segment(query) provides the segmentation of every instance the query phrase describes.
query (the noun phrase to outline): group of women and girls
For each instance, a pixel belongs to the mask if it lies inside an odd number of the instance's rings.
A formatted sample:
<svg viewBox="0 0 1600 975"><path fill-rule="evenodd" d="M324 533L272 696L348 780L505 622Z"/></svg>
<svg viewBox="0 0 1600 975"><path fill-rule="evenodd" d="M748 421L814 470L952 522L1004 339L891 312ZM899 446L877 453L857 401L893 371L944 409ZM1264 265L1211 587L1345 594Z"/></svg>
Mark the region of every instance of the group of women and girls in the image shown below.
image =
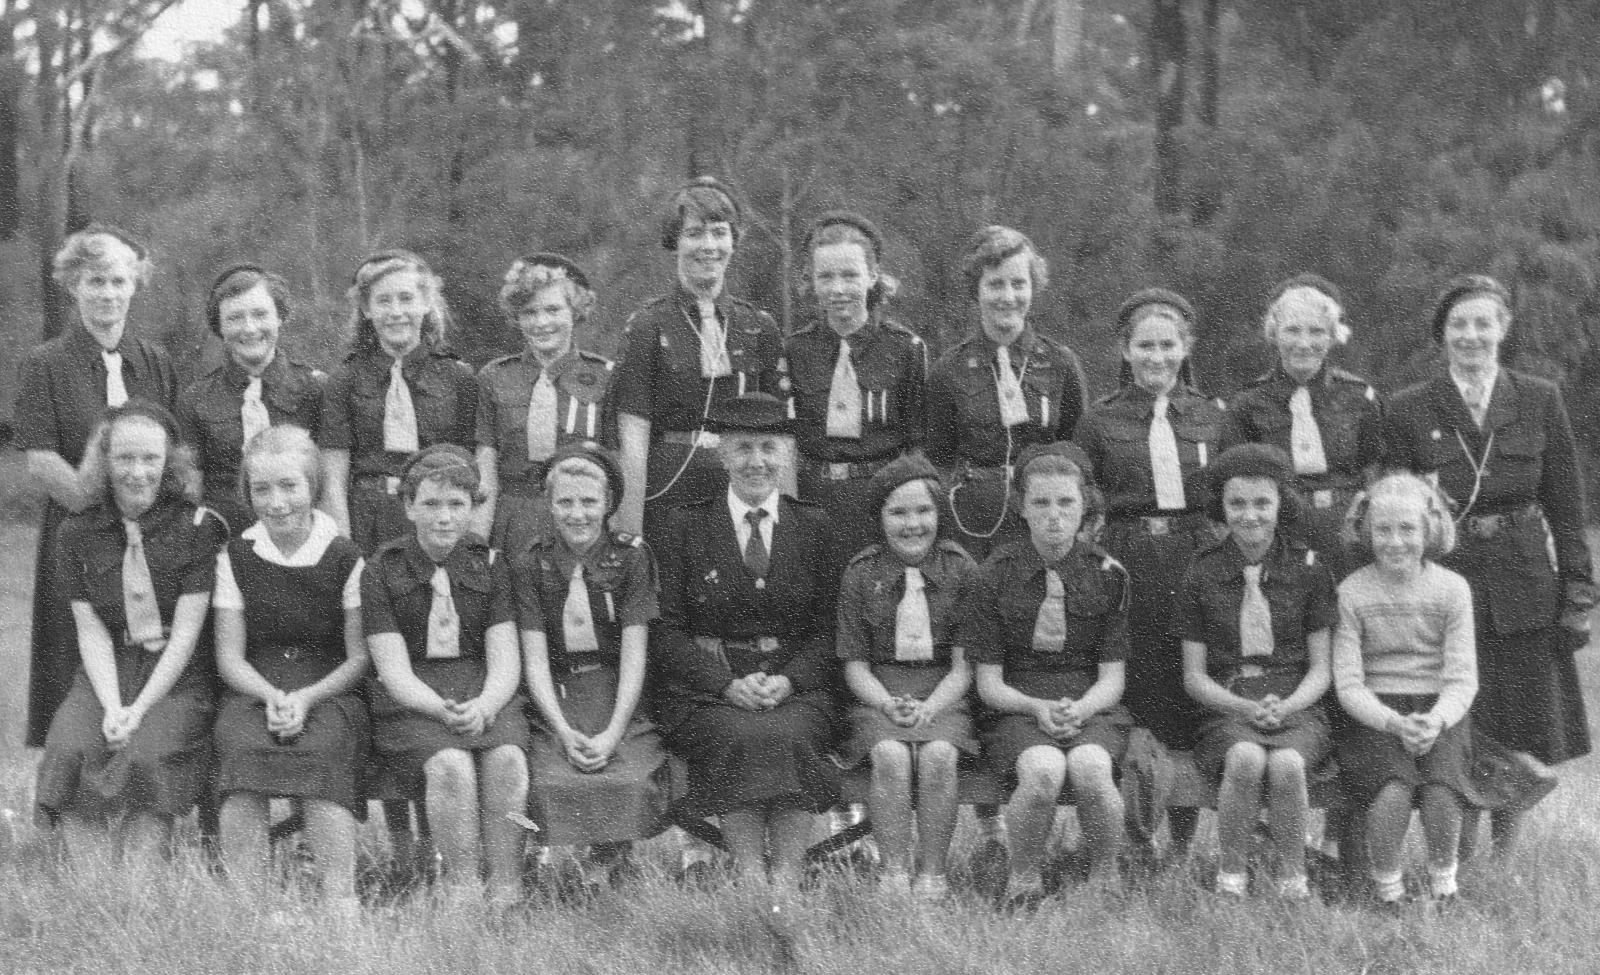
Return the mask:
<svg viewBox="0 0 1600 975"><path fill-rule="evenodd" d="M448 353L439 280L417 254L385 250L355 269L351 351L325 378L278 348L292 305L281 278L253 264L224 270L206 303L225 361L182 392L162 350L126 332L130 301L151 270L141 245L106 226L72 235L57 257L56 281L75 296L82 326L31 351L17 398L17 439L49 499L36 573L30 735L45 748L36 800L70 845L111 827L133 848L155 846L194 804L219 807L224 864L241 879L265 876L269 798L290 797L302 807L330 905L353 912L353 834L371 799L402 827L411 801L440 852L446 893L515 900L525 834L506 814L531 816L542 843L587 845L593 870L626 866L628 841L675 821L717 816L739 876L797 885L814 814L837 805L840 765L870 765L870 807L891 891L941 899L961 769L984 763L1016 785L1008 810L977 809L982 835L1009 845L1008 901L1034 905L1059 794L1070 783L1097 879L1114 885L1125 816L1115 778L1133 727L1142 725L1218 785L1219 895L1248 897L1250 836L1264 804L1275 854L1258 887L1306 898L1307 774L1335 751L1364 829L1376 899L1400 901L1403 836L1420 806L1432 897L1454 897L1458 849L1474 839L1480 800L1469 773L1474 735L1557 764L1590 748L1574 663L1595 594L1572 430L1557 387L1500 364L1512 332L1511 295L1483 275L1450 281L1431 320L1448 368L1387 400L1328 358L1350 335L1338 288L1311 274L1287 279L1268 300L1262 329L1280 362L1225 404L1200 393L1190 372L1196 311L1171 290L1139 291L1118 310L1123 381L1091 403L1078 358L1028 316L1047 264L1023 233L993 225L974 234L960 265L977 328L931 363L920 334L890 317L882 234L862 215L832 211L815 220L803 248L812 315L793 335L723 287L745 220L729 187L702 177L673 192L663 211L660 243L676 260L675 286L630 317L616 363L575 345L597 299L583 268L559 254L522 256L506 272L499 302L526 346L475 371ZM1195 812L1173 809L1172 840L1182 849L1195 831ZM666 752L685 760L687 786L668 794ZM1492 834L1509 847L1518 817L1500 810Z"/></svg>

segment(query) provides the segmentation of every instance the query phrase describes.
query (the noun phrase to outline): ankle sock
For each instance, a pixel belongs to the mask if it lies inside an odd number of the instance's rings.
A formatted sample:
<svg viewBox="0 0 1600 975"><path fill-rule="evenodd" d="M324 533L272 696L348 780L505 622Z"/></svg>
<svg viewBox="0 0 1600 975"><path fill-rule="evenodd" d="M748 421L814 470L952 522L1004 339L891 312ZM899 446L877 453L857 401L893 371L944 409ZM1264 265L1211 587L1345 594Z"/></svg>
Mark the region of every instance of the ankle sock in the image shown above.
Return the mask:
<svg viewBox="0 0 1600 975"><path fill-rule="evenodd" d="M1372 876L1374 897L1381 902L1392 903L1401 901L1404 896L1403 874L1399 871L1395 871L1390 874L1382 874L1374 872Z"/></svg>

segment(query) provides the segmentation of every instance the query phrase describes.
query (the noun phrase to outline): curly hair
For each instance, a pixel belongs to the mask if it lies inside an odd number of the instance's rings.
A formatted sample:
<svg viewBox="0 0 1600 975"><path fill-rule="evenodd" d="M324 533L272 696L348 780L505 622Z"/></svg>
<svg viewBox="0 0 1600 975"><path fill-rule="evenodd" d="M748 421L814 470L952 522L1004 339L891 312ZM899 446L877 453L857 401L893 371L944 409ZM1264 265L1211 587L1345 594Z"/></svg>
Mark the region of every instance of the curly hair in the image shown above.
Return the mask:
<svg viewBox="0 0 1600 975"><path fill-rule="evenodd" d="M979 293L979 288L984 272L1019 254L1027 253L1031 283L1035 293L1049 286L1048 265L1027 236L1012 228L999 225L991 225L978 230L969 240L960 260L960 272L968 296L975 300Z"/></svg>
<svg viewBox="0 0 1600 975"><path fill-rule="evenodd" d="M430 350L442 347L450 319L448 308L443 298L441 280L420 256L406 250L387 250L371 255L358 266L347 294L352 303L351 328L354 348L359 351L378 351L381 345L372 321L366 310L372 292L379 281L392 274L403 271L413 271L429 306L421 327L421 344Z"/></svg>
<svg viewBox="0 0 1600 975"><path fill-rule="evenodd" d="M96 223L68 236L52 259L52 280L66 291L73 291L86 267L116 261L126 262L132 268L136 284L141 287L148 283L152 267L145 247L130 235L116 227Z"/></svg>
<svg viewBox="0 0 1600 975"><path fill-rule="evenodd" d="M223 302L241 295L259 286L265 286L267 293L273 302L281 325L288 323L292 308L287 284L282 277L256 264L238 264L228 268L219 274L209 290L206 305L206 320L211 333L221 337L221 306Z"/></svg>
<svg viewBox="0 0 1600 975"><path fill-rule="evenodd" d="M498 298L500 308L513 324L524 307L533 302L540 292L549 287L559 286L573 314L574 323L581 324L587 322L597 303L596 294L592 288L572 275L566 267L548 263L532 262L519 257L506 273Z"/></svg>

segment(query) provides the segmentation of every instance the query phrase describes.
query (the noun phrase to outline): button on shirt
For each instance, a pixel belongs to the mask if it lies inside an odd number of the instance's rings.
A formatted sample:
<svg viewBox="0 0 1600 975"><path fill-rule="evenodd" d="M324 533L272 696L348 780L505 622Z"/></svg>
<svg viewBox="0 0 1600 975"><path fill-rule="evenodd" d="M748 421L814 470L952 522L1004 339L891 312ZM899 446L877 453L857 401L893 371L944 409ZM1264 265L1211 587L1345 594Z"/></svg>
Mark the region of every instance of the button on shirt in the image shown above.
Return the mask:
<svg viewBox="0 0 1600 975"><path fill-rule="evenodd" d="M648 624L658 617L658 578L651 549L635 536L608 532L580 557L553 531L513 559L512 576L520 630L544 632L553 654L565 653L562 613L574 567L582 562L598 646L595 656L615 661L621 655L621 632L627 626Z"/></svg>
<svg viewBox="0 0 1600 975"><path fill-rule="evenodd" d="M1383 402L1370 384L1349 372L1326 366L1306 384L1327 465L1326 473L1301 475L1297 480L1303 489L1356 488L1363 484L1367 468L1383 464ZM1243 443L1271 444L1293 456L1291 439L1293 424L1290 400L1301 385L1279 367L1246 387L1229 400L1219 434L1217 454Z"/></svg>
<svg viewBox="0 0 1600 975"><path fill-rule="evenodd" d="M1077 356L1065 346L1028 331L1009 347L1012 367L1018 374L1030 420L1007 428L1002 421L997 386L997 346L982 335L974 335L945 353L933 367L928 383L926 441L929 458L938 466L953 467L963 463L983 467L998 466L1007 462L1007 444L1011 445L1010 457L1012 461L1025 445L1070 439L1085 409L1087 384Z"/></svg>
<svg viewBox="0 0 1600 975"><path fill-rule="evenodd" d="M1150 426L1155 399L1148 391L1131 384L1091 405L1074 437L1093 463L1096 480L1105 495L1110 516L1159 515L1150 449ZM1175 436L1187 510L1203 510L1205 494L1203 470L1214 458L1213 446L1223 411L1219 403L1183 386L1169 392L1169 421Z"/></svg>
<svg viewBox="0 0 1600 975"><path fill-rule="evenodd" d="M1101 663L1123 661L1128 653L1127 573L1100 550L1077 545L1058 564L1048 566L1030 542L1019 542L999 548L975 573L968 598L963 603L957 642L966 648L974 664L1002 664L1010 671L1069 671L1093 674ZM1046 570L1054 567L1064 583L1066 636L1062 653L1039 653L1033 646L1039 609L1046 596Z"/></svg>
<svg viewBox="0 0 1600 975"><path fill-rule="evenodd" d="M905 564L882 544L872 546L854 558L846 568L839 593L835 653L839 659L881 663L896 662L896 620L900 602L905 593ZM966 593L979 566L960 547L950 542L939 542L920 566L933 638L934 654L930 664L949 667L951 652Z"/></svg>
<svg viewBox="0 0 1600 975"><path fill-rule="evenodd" d="M90 433L106 409L106 373L99 343L82 327L73 327L59 336L30 349L23 358L13 410L15 445L20 450L54 451L74 467L80 463ZM165 352L152 343L125 335L117 350L122 354L124 382L129 395L172 408L177 394L177 376Z"/></svg>
<svg viewBox="0 0 1600 975"><path fill-rule="evenodd" d="M351 353L331 374L325 390L318 446L349 451L353 475L398 476L408 455L385 450L384 421L392 358L382 350L364 350ZM445 353L420 346L404 356L403 370L412 399L420 448L442 443L471 446L476 432L477 383L470 367Z"/></svg>
<svg viewBox="0 0 1600 975"><path fill-rule="evenodd" d="M531 395L542 371L535 357L527 352L490 361L478 374L479 399L477 403L475 445L496 449L502 489L521 484L537 487L546 465L529 459L526 429ZM577 349L550 364L549 373L556 388L555 431L557 448L573 442L592 441L613 449L618 445L614 396L610 395L616 370L610 359Z"/></svg>
<svg viewBox="0 0 1600 975"><path fill-rule="evenodd" d="M368 637L383 633L397 633L403 638L413 665L426 660L429 616L434 596L431 580L436 566L412 534L384 545L371 557L362 576L361 595L363 630ZM449 574L452 600L459 618L459 647L461 659L483 659L487 629L499 623L517 620L517 608L505 559L491 556L492 551L483 540L470 536L460 540L442 564Z"/></svg>

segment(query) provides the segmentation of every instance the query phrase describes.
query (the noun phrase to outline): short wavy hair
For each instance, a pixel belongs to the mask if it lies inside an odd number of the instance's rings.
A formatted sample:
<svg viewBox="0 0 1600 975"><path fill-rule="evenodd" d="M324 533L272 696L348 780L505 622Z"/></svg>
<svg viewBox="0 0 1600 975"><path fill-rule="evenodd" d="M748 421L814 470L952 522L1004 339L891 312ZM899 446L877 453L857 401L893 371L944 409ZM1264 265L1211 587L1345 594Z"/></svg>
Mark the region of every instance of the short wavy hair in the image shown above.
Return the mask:
<svg viewBox="0 0 1600 975"><path fill-rule="evenodd" d="M979 230L970 238L961 256L959 267L965 289L968 297L976 300L983 275L988 270L1019 254L1027 253L1032 288L1036 293L1049 286L1048 264L1028 237L1015 229L1000 225L990 225Z"/></svg>
<svg viewBox="0 0 1600 975"><path fill-rule="evenodd" d="M443 346L450 319L449 311L442 294L442 282L423 258L409 251L401 250L385 250L371 255L359 265L352 277L352 283L347 292L352 304L351 330L355 349L359 351L376 351L382 348L374 326L365 309L372 291L379 281L395 272L414 271L429 305L421 327L421 343L424 347L437 350Z"/></svg>
<svg viewBox="0 0 1600 975"><path fill-rule="evenodd" d="M520 312L544 289L554 286L560 287L572 311L575 324L587 323L597 303L596 293L586 282L578 280L566 267L548 263L531 262L519 257L506 273L498 297L499 307L514 325Z"/></svg>
<svg viewBox="0 0 1600 975"><path fill-rule="evenodd" d="M238 482L238 496L246 510L254 510L249 484L251 465L258 458L268 456L289 456L297 459L306 478L314 504L321 501L325 482L325 471L322 456L308 430L292 424L282 424L268 427L249 440L243 447Z"/></svg>
<svg viewBox="0 0 1600 975"><path fill-rule="evenodd" d="M1455 549L1457 538L1456 526L1448 502L1439 489L1423 477L1409 472L1402 471L1385 474L1355 498L1347 512L1341 534L1345 543L1371 547L1371 507L1374 502L1399 500L1415 504L1424 515L1424 557L1437 560Z"/></svg>
<svg viewBox="0 0 1600 975"><path fill-rule="evenodd" d="M1336 295L1323 288L1307 283L1293 283L1279 290L1270 302L1262 319L1262 333L1269 342L1275 341L1278 330L1296 309L1308 310L1327 323L1335 345L1345 345L1353 334L1346 320L1344 307Z"/></svg>
<svg viewBox="0 0 1600 975"><path fill-rule="evenodd" d="M254 264L239 264L228 268L219 274L208 292L206 308L206 320L211 333L221 337L221 306L224 301L237 297L259 286L264 286L276 309L281 326L287 324L290 318L292 306L286 281L280 276Z"/></svg>
<svg viewBox="0 0 1600 975"><path fill-rule="evenodd" d="M743 235L743 211L731 187L714 176L700 176L692 179L675 191L664 206L660 218L660 241L664 250L675 251L684 225L692 217L706 223L727 222L730 226L736 246Z"/></svg>
<svg viewBox="0 0 1600 975"><path fill-rule="evenodd" d="M1036 478L1051 475L1064 475L1076 481L1079 485L1083 500L1083 513L1078 534L1080 538L1091 539L1097 536L1104 523L1106 508L1105 499L1087 470L1074 459L1056 452L1038 452L1024 462L1015 473L1012 488L1012 500L1020 518L1030 484Z"/></svg>
<svg viewBox="0 0 1600 975"><path fill-rule="evenodd" d="M86 268L116 259L128 259L137 285L141 287L148 283L152 268L146 247L129 234L114 226L96 223L69 235L54 256L52 264L52 281L68 292L74 289Z"/></svg>

